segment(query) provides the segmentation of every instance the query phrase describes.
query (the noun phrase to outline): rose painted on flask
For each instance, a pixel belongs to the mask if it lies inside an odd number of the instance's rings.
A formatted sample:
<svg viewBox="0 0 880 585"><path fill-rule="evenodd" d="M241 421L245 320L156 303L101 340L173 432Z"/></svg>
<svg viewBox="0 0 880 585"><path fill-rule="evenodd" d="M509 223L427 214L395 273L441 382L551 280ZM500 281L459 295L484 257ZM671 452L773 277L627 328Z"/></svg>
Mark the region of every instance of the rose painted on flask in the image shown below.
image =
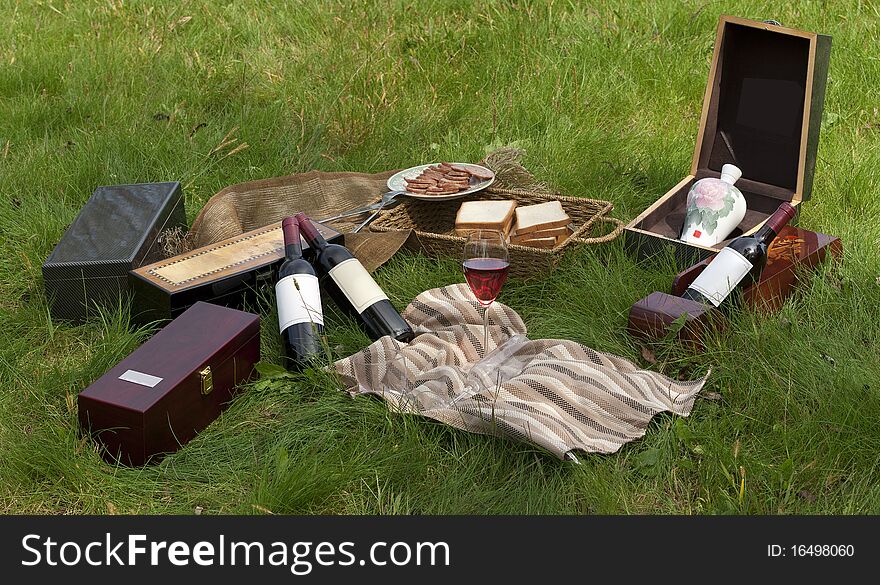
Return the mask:
<svg viewBox="0 0 880 585"><path fill-rule="evenodd" d="M713 235L721 219L733 212L735 201L734 193L735 187L723 181L713 178L707 178L696 182L689 193L688 198L685 233L700 225L703 233L709 236Z"/></svg>
<svg viewBox="0 0 880 585"><path fill-rule="evenodd" d="M728 185L720 181L707 182L699 182L694 189L694 203L698 208L710 209L714 211L719 211L725 207L725 198L728 192Z"/></svg>

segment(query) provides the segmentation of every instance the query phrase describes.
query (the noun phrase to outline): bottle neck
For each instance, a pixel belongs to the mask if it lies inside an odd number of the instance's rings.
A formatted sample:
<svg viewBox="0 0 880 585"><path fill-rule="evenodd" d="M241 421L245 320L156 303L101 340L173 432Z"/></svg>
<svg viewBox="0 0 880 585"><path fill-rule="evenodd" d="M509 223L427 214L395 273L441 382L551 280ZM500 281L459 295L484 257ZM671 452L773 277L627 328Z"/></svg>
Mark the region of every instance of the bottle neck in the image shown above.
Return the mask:
<svg viewBox="0 0 880 585"><path fill-rule="evenodd" d="M764 225L755 234L755 238L761 242L768 245L772 242L785 225L795 216L795 209L788 203L782 203L778 209L770 216Z"/></svg>
<svg viewBox="0 0 880 585"><path fill-rule="evenodd" d="M775 238L779 234L776 230L769 226L765 224L755 233L754 237L760 242L768 246Z"/></svg>
<svg viewBox="0 0 880 585"><path fill-rule="evenodd" d="M742 175L741 169L735 165L729 163L722 166L720 180L732 186Z"/></svg>
<svg viewBox="0 0 880 585"><path fill-rule="evenodd" d="M295 260L303 258L301 244L291 244L285 246L285 255L287 259Z"/></svg>
<svg viewBox="0 0 880 585"><path fill-rule="evenodd" d="M286 218L282 223L282 227L285 249L285 256L289 259L293 260L302 258L302 249L300 233L300 228L297 221Z"/></svg>
<svg viewBox="0 0 880 585"><path fill-rule="evenodd" d="M309 244L311 246L316 249L323 249L327 245L326 241L308 217L303 212L296 215L302 235Z"/></svg>

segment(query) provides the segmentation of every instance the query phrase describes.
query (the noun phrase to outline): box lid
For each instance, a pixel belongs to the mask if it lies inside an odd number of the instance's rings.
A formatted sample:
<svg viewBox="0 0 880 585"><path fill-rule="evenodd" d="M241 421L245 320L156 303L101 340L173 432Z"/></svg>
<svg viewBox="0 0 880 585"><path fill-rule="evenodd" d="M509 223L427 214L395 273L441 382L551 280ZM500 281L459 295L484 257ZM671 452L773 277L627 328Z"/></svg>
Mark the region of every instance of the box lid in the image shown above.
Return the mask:
<svg viewBox="0 0 880 585"><path fill-rule="evenodd" d="M222 279L249 272L284 259L284 242L280 221L264 227L134 269L129 273L134 277L139 278L171 293L176 293L208 284L213 284ZM318 222L313 222L317 229L326 240L330 241L340 236L339 232ZM303 254L308 255L310 247L303 238L302 243Z"/></svg>
<svg viewBox="0 0 880 585"><path fill-rule="evenodd" d="M47 259L44 266L97 263L133 263L135 259L147 255L147 248L156 243L145 241L149 236L158 233L153 227L171 217L174 206L183 205L179 181L158 183L103 186L96 189Z"/></svg>
<svg viewBox="0 0 880 585"><path fill-rule="evenodd" d="M748 189L765 193L781 200L799 201L810 197L818 143L830 51L830 37L780 26L776 23L755 21L723 15L719 21L713 58L704 99L700 128L690 173L698 177L719 176L722 166L727 163L736 164L743 172L741 182Z"/></svg>
<svg viewBox="0 0 880 585"><path fill-rule="evenodd" d="M146 412L169 392L191 377L210 360L220 363L232 356L250 339L259 333L259 315L203 302L197 302L182 314L80 393L79 398L103 402L136 412Z"/></svg>

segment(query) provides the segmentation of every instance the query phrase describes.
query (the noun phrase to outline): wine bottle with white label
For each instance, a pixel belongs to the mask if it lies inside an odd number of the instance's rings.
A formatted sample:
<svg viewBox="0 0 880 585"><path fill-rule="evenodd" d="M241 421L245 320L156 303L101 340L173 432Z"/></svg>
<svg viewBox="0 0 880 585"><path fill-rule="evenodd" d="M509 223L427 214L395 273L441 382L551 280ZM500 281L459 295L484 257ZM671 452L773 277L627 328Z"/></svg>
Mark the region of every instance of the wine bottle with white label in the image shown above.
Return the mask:
<svg viewBox="0 0 880 585"><path fill-rule="evenodd" d="M343 246L327 243L305 214L300 213L296 215L303 236L316 253L314 261L328 294L341 309L357 318L368 335L374 340L389 335L400 341L410 341L414 335L412 329L393 306L386 295L359 261Z"/></svg>
<svg viewBox="0 0 880 585"><path fill-rule="evenodd" d="M754 234L739 237L733 240L719 252L681 296L688 299L717 307L739 286L745 286L757 281L767 261L769 247L779 232L795 215L795 208L785 201Z"/></svg>
<svg viewBox="0 0 880 585"><path fill-rule="evenodd" d="M322 353L323 313L318 278L312 265L303 258L300 230L297 220L293 217L288 217L281 221L285 247L285 259L278 270L278 280L275 286L280 332L283 344L285 368L292 370L301 369L309 360Z"/></svg>

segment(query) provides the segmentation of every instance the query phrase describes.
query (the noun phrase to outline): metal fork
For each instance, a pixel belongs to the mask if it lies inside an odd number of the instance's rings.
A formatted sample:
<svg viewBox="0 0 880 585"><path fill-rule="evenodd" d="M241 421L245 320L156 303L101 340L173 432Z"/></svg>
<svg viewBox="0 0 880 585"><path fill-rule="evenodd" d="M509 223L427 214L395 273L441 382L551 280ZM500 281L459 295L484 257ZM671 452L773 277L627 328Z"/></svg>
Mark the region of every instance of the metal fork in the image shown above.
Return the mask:
<svg viewBox="0 0 880 585"><path fill-rule="evenodd" d="M316 220L321 223L326 223L347 217L358 215L371 211L380 210L386 207L400 195L404 193L404 191L391 191L384 194L381 201L361 208L345 212L329 217Z"/></svg>
<svg viewBox="0 0 880 585"><path fill-rule="evenodd" d="M356 233L373 221L387 204L395 200L399 196L405 193L405 191L391 191L384 194L382 200L370 216L359 225L351 231L352 233Z"/></svg>

